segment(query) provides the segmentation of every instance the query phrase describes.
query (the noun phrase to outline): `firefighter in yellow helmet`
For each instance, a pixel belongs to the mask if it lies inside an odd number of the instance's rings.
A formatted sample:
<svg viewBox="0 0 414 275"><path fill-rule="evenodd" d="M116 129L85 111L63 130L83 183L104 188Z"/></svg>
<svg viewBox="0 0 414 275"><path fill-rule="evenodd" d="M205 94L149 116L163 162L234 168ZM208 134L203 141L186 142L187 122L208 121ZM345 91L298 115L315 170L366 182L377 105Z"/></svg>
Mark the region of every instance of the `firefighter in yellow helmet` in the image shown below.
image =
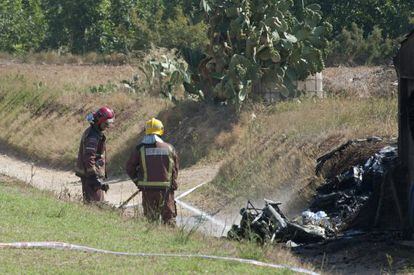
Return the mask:
<svg viewBox="0 0 414 275"><path fill-rule="evenodd" d="M158 221L161 215L163 223L170 225L175 226L176 208L174 198L174 191L178 188L177 180L179 165L178 157L173 146L165 141L161 138L164 133L164 128L162 122L156 118L152 118L145 123L145 135L139 143L132 151L129 159L126 165L126 172L142 193L142 201L144 214L150 221Z"/></svg>

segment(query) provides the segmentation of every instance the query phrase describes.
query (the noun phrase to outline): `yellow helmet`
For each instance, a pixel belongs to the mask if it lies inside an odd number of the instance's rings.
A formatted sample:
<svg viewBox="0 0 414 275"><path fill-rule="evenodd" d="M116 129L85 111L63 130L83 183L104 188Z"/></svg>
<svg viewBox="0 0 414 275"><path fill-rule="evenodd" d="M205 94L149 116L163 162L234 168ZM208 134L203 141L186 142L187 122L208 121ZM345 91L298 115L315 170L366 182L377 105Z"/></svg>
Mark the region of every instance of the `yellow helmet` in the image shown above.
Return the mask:
<svg viewBox="0 0 414 275"><path fill-rule="evenodd" d="M145 127L145 134L148 135L153 134L161 136L164 134L164 128L163 124L160 120L153 118L152 118L146 122Z"/></svg>

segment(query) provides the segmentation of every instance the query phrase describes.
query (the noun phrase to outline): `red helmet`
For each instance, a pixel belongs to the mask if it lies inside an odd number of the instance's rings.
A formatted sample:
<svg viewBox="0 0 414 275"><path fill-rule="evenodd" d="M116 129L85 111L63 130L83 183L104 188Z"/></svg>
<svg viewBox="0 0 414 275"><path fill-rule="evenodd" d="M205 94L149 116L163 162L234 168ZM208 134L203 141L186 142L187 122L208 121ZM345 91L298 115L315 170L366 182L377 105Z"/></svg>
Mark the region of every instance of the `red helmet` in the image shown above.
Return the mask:
<svg viewBox="0 0 414 275"><path fill-rule="evenodd" d="M114 121L113 120L115 116L114 111L110 108L105 106L103 107L102 107L93 114L94 120L94 124L95 122L97 126L101 126L102 123L106 122L110 123Z"/></svg>

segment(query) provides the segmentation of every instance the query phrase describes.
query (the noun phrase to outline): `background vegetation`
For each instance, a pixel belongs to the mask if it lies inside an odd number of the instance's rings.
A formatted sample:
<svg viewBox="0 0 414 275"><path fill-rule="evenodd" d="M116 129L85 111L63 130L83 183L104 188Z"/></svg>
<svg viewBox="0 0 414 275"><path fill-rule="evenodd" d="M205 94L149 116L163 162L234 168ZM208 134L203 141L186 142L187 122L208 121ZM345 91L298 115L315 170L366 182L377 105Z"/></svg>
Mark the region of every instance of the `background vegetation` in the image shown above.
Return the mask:
<svg viewBox="0 0 414 275"><path fill-rule="evenodd" d="M414 9L414 2L402 0L378 0L356 1L346 1L334 0L330 1L316 0L311 1L321 5L324 18L333 25L333 30L331 40L331 52L326 60L328 65L334 65L343 64L350 65L373 64L386 64L390 63L399 42L405 34L411 31L413 27Z"/></svg>
<svg viewBox="0 0 414 275"><path fill-rule="evenodd" d="M61 1L45 0L5 0L0 2L0 51L18 54L25 54L29 52L49 51L53 50L63 54L71 53L84 54L88 52L133 54L140 50L147 50L152 46L160 46L182 50L189 49L203 51L208 43L207 34L208 19L203 8L215 1L205 0L176 0L172 1L160 0L101 0L75 1L65 0ZM389 63L398 40L413 27L413 15L414 5L412 1L399 0L395 1L385 0L351 1L288 0L298 6L304 1L305 5L316 3L320 5L324 20L334 25L329 40L331 44L326 64L374 64Z"/></svg>
<svg viewBox="0 0 414 275"><path fill-rule="evenodd" d="M157 0L153 1L139 0L60 1L44 0L5 0L0 5L0 50L24 60L33 59L33 55L51 60L54 55L63 56L75 63L81 60L75 57L81 55L92 63L104 62L116 65L130 63L138 58L142 72L150 86L159 85L159 93L173 101L177 101L176 89L182 84L187 95L195 99L225 104L231 103L238 106L248 98L259 101L266 97L278 100L300 96L296 88L297 81L323 70L326 64L333 65L390 64L400 42L413 25L413 4L405 1L374 0L345 3L338 1L325 2L316 0L270 0L266 2L254 0L179 0L173 1ZM155 46L174 50L175 57L160 56L152 60L143 60ZM126 82L130 87L137 83Z"/></svg>
<svg viewBox="0 0 414 275"><path fill-rule="evenodd" d="M197 19L193 1L170 1L158 0L150 1L120 0L57 1L51 0L5 0L0 3L0 51L24 54L28 52L55 50L62 54L67 53L84 54L90 52L110 53L117 52L128 54L135 50L149 49L153 45L175 48L190 47L196 48L201 47L205 42L205 24Z"/></svg>

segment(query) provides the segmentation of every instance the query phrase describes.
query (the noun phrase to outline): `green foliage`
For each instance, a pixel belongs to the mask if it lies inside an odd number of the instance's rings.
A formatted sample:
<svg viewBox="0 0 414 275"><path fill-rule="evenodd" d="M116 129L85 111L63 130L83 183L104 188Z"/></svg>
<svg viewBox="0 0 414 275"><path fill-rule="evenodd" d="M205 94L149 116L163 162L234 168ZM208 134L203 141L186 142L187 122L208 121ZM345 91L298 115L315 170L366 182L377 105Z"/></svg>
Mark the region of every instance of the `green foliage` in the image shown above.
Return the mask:
<svg viewBox="0 0 414 275"><path fill-rule="evenodd" d="M366 36L374 30L374 26L377 26L383 30L383 37L387 37L396 38L412 30L413 24L410 20L413 16L414 2L405 0L377 0L355 1L332 0L328 1L322 0L314 0L311 2L318 3L320 6L325 18L333 25L333 34L338 35L341 33L343 28L351 28L352 23L355 23L363 29L364 36Z"/></svg>
<svg viewBox="0 0 414 275"><path fill-rule="evenodd" d="M110 0L110 6L108 10L108 27L110 28L105 29L105 34L104 38L111 44L109 48L105 50L118 51L127 53L131 49L134 36L133 21L135 9L134 1L128 0Z"/></svg>
<svg viewBox="0 0 414 275"><path fill-rule="evenodd" d="M0 50L13 53L46 50L57 50L61 53L69 53L84 54L92 51L103 53L121 52L127 54L135 50L148 50L152 45L172 48L191 47L201 47L206 44L205 25L199 18L194 6L194 0L171 1L161 0L154 1L116 0L87 0L83 1L61 0L5 0L0 3Z"/></svg>
<svg viewBox="0 0 414 275"><path fill-rule="evenodd" d="M177 101L175 94L176 88L184 83L190 83L190 77L187 71L187 64L184 62L177 59L179 58L171 58L164 55L161 60L157 60L153 59L148 61L144 65L139 67L139 68L144 74L147 80L149 87L154 87L156 84L160 93L167 98L173 101Z"/></svg>
<svg viewBox="0 0 414 275"><path fill-rule="evenodd" d="M163 30L161 33L161 38L160 42L163 47L183 49L184 48L193 48L191 49L203 48L207 45L208 41L206 34L207 30L206 23L202 22L195 24L191 24L189 18L184 15L182 10L178 8L174 8L174 15L175 13L174 19L168 19L163 25Z"/></svg>
<svg viewBox="0 0 414 275"><path fill-rule="evenodd" d="M194 49L204 48L208 42L206 34L207 28L205 22L192 23L190 17L184 14L181 7L176 7L171 10L166 11L163 7L154 8L154 12L149 19L142 15L137 18L135 27L137 37L135 47L137 49L147 49L153 46L182 49L188 47ZM170 16L166 16L167 13Z"/></svg>
<svg viewBox="0 0 414 275"><path fill-rule="evenodd" d="M26 1L18 0L3 0L0 4L0 51L4 51L14 53L21 53L38 48L46 35L47 27L42 9L41 10L40 0L30 0Z"/></svg>
<svg viewBox="0 0 414 275"><path fill-rule="evenodd" d="M378 26L375 26L372 32L365 38L363 30L354 23L352 23L350 28L344 28L341 32L330 45L329 53L327 59L328 64L333 65L343 64L350 65L367 64L365 65L374 64L380 64L386 61L390 62L393 55L394 55L397 48L397 42L387 38L383 38L382 31Z"/></svg>
<svg viewBox="0 0 414 275"><path fill-rule="evenodd" d="M111 3L106 0L90 0L80 1L64 0L60 1L50 0L43 0L43 6L46 12L46 17L49 23L49 31L45 41L45 47L49 47L57 49L64 47L68 47L71 52L78 53L83 53L95 50L100 50L102 45L101 42L101 36L103 36L106 22L105 18L106 12Z"/></svg>
<svg viewBox="0 0 414 275"><path fill-rule="evenodd" d="M95 93L106 94L114 92L116 90L117 86L116 84L109 82L105 84L101 84L94 86L90 87L89 90L91 93Z"/></svg>
<svg viewBox="0 0 414 275"><path fill-rule="evenodd" d="M321 62L317 60L324 56L323 50L330 40L330 48L335 61L356 64L370 64L385 63L391 54L389 49L394 49L391 40L398 40L414 27L414 2L403 0L332 1L312 0L283 0L262 2L257 0L139 0L87 0L83 1L61 0L3 0L0 4L0 51L16 54L22 54L43 51L56 51L60 54L74 53L81 54L96 52L104 54L121 53L128 55L142 50L147 51L153 46L195 51L204 51L210 42L209 57L215 51L224 51L224 55L229 55L228 49L247 58L258 57L271 70L275 70L269 64L280 59L281 69L285 71L284 79L288 76L300 79L308 73L303 67L308 67L313 72L321 69ZM370 44L371 50L382 51L383 58L368 53L345 56L340 46L344 39L349 41L346 32L354 32L353 22L362 30L363 44ZM233 79L231 85L223 83L230 90L220 97L226 98L230 95L239 95L240 91L251 85L257 89L269 90L268 85L258 85L256 81L239 83ZM287 89L282 86L278 88L284 90L283 97L291 96L291 83L282 83ZM325 31L329 29L322 21L330 22L333 26L332 36L328 37ZM290 66L295 68L287 72L283 64L286 59L291 59ZM383 42L386 46L378 48L373 47L372 40ZM204 85L196 85L187 90L205 89ZM214 26L208 34L207 23ZM306 64L296 56L305 56ZM244 98L247 92L242 92L239 98ZM234 43L233 39L247 43ZM231 55L224 61L230 63ZM215 87L217 78L211 80ZM343 58L335 58L335 52ZM213 93L212 88L208 88L209 93ZM215 36L211 31L221 34Z"/></svg>
<svg viewBox="0 0 414 275"><path fill-rule="evenodd" d="M291 0L270 1L248 0L243 1L235 0L202 2L203 6L206 11L209 25L208 34L210 42L206 53L208 57L201 62L200 80L201 84L197 83L195 85L203 88L204 93L209 97L221 101L226 101L238 105L242 103L252 91L256 94L273 93L285 98L295 95L295 81L304 79L309 75L320 71L325 67L322 58L323 52L328 43L326 37L332 28L329 24L321 20L320 6L316 5L303 6L303 1L298 1L294 4Z"/></svg>
<svg viewBox="0 0 414 275"><path fill-rule="evenodd" d="M414 23L412 20L414 13L414 2L403 0L379 0L351 1L333 0L329 1L317 0L310 0L320 5L325 19L333 25L333 29L330 48L331 52L327 59L328 65L349 64L357 65L370 64L380 64L389 63L391 58L395 53L398 41L407 33L413 29ZM375 40L379 45L372 44ZM350 49L343 49L350 46Z"/></svg>

